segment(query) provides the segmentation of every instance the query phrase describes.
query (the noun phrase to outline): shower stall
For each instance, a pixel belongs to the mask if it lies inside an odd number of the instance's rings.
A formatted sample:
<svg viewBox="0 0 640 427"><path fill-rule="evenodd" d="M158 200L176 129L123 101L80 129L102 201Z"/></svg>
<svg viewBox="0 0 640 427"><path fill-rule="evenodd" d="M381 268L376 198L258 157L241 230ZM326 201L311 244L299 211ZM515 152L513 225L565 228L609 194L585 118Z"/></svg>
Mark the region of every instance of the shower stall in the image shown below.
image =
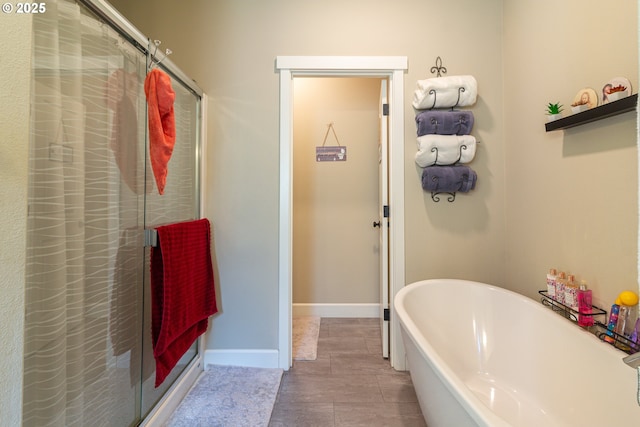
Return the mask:
<svg viewBox="0 0 640 427"><path fill-rule="evenodd" d="M152 351L149 269L149 247L145 245L145 230L161 225L200 218L200 160L202 141L203 92L167 59L166 55L104 1L48 0L45 13L33 14L33 36L30 133L23 409L23 426L129 426L143 424L155 416L173 390L186 388L202 369L199 340L190 348L160 387L154 388L155 364ZM170 75L175 97L176 144L169 165L164 195L159 194L150 168L144 79L150 67L158 67Z"/></svg>

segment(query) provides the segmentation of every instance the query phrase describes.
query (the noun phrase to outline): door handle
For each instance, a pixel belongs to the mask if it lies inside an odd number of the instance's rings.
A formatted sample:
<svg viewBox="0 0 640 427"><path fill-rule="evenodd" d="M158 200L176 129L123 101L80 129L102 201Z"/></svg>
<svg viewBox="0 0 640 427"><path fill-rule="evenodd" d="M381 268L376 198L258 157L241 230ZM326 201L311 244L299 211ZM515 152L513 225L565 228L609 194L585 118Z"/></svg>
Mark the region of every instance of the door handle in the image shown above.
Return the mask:
<svg viewBox="0 0 640 427"><path fill-rule="evenodd" d="M374 229L375 227L379 227L381 226L381 222L380 221L376 222L374 220L373 225Z"/></svg>

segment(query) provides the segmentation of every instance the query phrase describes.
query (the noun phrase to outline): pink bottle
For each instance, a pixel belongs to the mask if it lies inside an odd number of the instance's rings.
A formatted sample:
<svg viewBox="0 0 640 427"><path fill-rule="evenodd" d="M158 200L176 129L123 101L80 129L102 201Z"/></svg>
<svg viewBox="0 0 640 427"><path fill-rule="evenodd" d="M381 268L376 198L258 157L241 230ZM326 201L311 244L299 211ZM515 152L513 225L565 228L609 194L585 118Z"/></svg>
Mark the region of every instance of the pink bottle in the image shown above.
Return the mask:
<svg viewBox="0 0 640 427"><path fill-rule="evenodd" d="M581 326L586 327L594 325L594 319L592 315L583 315L583 313L592 313L592 291L587 289L586 282L583 280L580 285L579 289L577 293L578 307L579 314L578 317L578 324Z"/></svg>

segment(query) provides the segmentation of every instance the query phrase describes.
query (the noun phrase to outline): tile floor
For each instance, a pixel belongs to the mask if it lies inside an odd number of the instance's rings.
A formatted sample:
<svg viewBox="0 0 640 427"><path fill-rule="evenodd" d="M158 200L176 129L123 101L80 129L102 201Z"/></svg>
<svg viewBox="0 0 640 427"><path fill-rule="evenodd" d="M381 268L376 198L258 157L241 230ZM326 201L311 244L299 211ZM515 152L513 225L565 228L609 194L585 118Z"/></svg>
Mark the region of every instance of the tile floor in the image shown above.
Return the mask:
<svg viewBox="0 0 640 427"><path fill-rule="evenodd" d="M426 426L408 372L396 372L381 355L380 325L378 319L353 319L321 318L317 361L294 361L292 369L284 373L270 422L269 427L346 426L386 427L405 426Z"/></svg>

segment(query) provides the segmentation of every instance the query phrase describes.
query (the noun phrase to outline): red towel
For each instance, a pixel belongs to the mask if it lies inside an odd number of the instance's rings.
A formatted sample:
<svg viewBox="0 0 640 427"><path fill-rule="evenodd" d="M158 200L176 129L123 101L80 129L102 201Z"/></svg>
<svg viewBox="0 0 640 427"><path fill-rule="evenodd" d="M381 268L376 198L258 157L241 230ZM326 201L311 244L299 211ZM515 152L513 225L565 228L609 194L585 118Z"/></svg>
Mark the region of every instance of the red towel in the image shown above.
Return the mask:
<svg viewBox="0 0 640 427"><path fill-rule="evenodd" d="M156 376L155 387L159 386L200 334L206 331L209 317L217 312L210 247L210 224L207 218L164 226L157 228L159 246L151 248L152 331L154 357L156 361Z"/></svg>
<svg viewBox="0 0 640 427"><path fill-rule="evenodd" d="M171 157L175 143L176 135L174 107L175 93L172 88L170 76L155 67L146 77L144 87L148 105L148 118L151 164L160 195L164 193L168 169L168 163Z"/></svg>

